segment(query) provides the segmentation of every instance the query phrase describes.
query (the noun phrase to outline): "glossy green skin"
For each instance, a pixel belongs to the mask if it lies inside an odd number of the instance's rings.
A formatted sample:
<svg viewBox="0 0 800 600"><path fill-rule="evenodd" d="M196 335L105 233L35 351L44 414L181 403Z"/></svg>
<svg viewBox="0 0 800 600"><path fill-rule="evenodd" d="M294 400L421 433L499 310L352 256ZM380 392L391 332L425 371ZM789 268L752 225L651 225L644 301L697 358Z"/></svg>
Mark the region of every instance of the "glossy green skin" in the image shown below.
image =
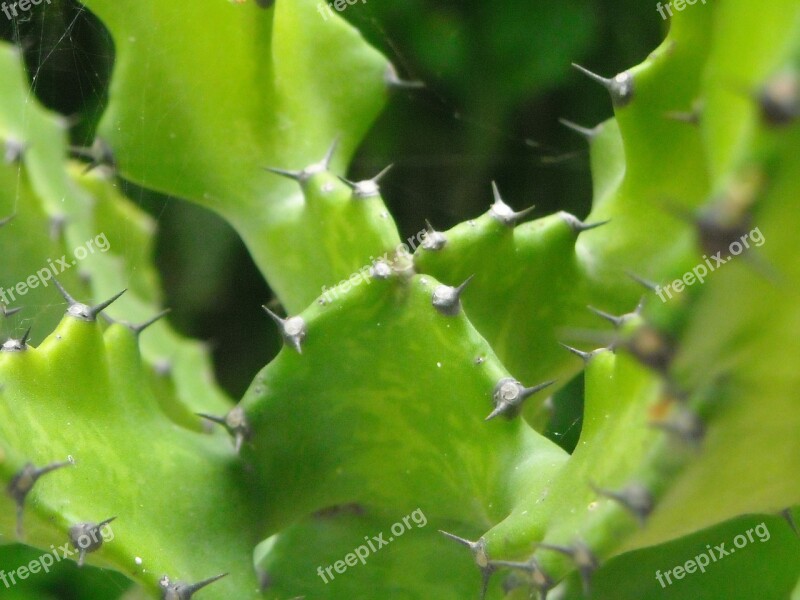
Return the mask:
<svg viewBox="0 0 800 600"><path fill-rule="evenodd" d="M179 7L147 0L121 11L109 0L87 1L117 40L119 62L101 132L114 150L122 174L143 185L193 200L218 211L236 227L290 314L299 314L308 326L301 353L288 346L257 375L241 403L253 432L237 460L222 435L202 435L188 396L190 367L166 387L154 378L144 333L141 360L131 331L66 318L36 350L0 355L0 472L5 482L28 460L40 465L74 455L79 464L41 479L26 509L27 543L46 549L76 520L118 515L119 538L88 560L126 573L152 594L162 573L191 582L229 570L232 576L203 591L203 598L257 597L257 572L268 599L390 597L461 599L481 586L468 551L437 533L438 528L484 543L490 560L535 561L567 598L583 597L574 564L567 557L534 544L586 545L602 566L596 576L599 598L729 597L732 589L785 598L797 577L796 563L775 558L797 554L797 541L783 521L762 515L800 504L800 418L796 398L800 377L793 365L800 352L800 265L795 261L800 125L777 128L765 123L753 98L735 89L757 90L783 69L800 69L800 8L788 0L757 6L741 0L692 7L676 17L666 42L632 71L635 95L591 140L595 198L588 224L610 219L609 224L578 235L559 214L510 228L487 214L445 232L448 244L439 251L420 249L385 281L365 274L373 257L395 249L400 239L379 196L360 201L330 172L320 172L300 186L259 170L263 165L298 169L318 161L338 133L343 143L330 170L339 172L385 100L384 60L341 21L322 21L309 0L260 12L253 4ZM148 227L105 180L63 174L63 132L38 107L27 122L20 111L20 70L0 103L2 134L53 141L31 147L21 166L0 169L21 219L0 236L55 256L80 243L101 223L111 234L121 213L136 223L136 272L90 265L95 300L127 284L152 307L157 300L147 269ZM665 303L630 280L626 270L664 286L703 261L696 228L675 214L739 196L768 242ZM547 391L528 399L521 418L487 421L496 382L511 376L529 387L553 378L563 384L583 366L586 390L582 437L571 456L540 433ZM663 591L653 579L653 570L681 564L706 544L730 538L763 519L775 538L749 550L754 560L731 559L714 572ZM418 508L428 521L327 584L316 574ZM643 366L627 349L652 326L676 342L668 373ZM656 508L644 524L591 486L613 491L633 482L647 486ZM702 444L691 444L654 426L683 412L697 415L706 429ZM458 285L472 274L458 316L443 316L430 303L437 284ZM66 242L59 245L42 233L59 193L71 198ZM643 309L615 330L584 308L588 303L615 314L631 312L644 294ZM688 111L700 99L704 107L699 126L664 117L667 112ZM583 363L557 345L560 340L583 348L610 345ZM354 272L365 272L357 287L339 286L333 302L317 296ZM517 570L518 587L508 598L528 598L536 580ZM13 506L5 498L0 533L13 541ZM229 44L208 46L203 21L210 19ZM120 302L116 315L134 321L142 304ZM501 598L505 567L489 584L488 598ZM148 62L137 60L137 47L161 47ZM770 557L771 581L753 588ZM134 556L146 557L147 574L135 569ZM750 192L741 191L754 172L761 176ZM163 127L127 127L140 118ZM85 197L108 200L95 211ZM14 56L0 53L13 72Z"/></svg>

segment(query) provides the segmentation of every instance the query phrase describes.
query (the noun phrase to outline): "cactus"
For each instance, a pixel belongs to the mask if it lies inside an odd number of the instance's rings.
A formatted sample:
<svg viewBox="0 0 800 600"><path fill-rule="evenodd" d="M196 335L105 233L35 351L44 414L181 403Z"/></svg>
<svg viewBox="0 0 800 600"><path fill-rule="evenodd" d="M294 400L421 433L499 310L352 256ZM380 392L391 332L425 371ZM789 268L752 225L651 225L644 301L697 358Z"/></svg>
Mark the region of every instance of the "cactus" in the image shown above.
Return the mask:
<svg viewBox="0 0 800 600"><path fill-rule="evenodd" d="M0 133L9 161L0 167L0 208L13 217L0 231L4 283L11 286L103 232L109 245L2 310L16 330L0 354L0 476L8 493L0 501L0 544L19 542L44 552L111 526L115 539L82 547L73 560L120 573L140 586L130 593L166 598L528 598L642 598L670 594L653 574L683 563L714 541L733 539L761 523L771 534L770 544L715 564L715 571L681 582L683 597L742 597L741 587L775 600L798 593L800 546L791 526L800 518L800 414L793 394L800 382L790 359L800 356L793 235L800 219L791 208L800 168L792 149L800 142L800 9L788 0L760 6L734 0L676 13L665 41L641 64L609 79L576 66L608 92L616 117L589 129L568 123L589 141L594 187L592 211L584 221L566 212L535 218L493 184L489 211L447 231L428 230L403 244L381 196L380 179L349 182L344 167L399 79L394 68L343 21L319 19L314 2L182 4L85 0L115 37L117 62L93 163L111 163L89 172L68 159L63 122L29 98L19 55L0 46ZM237 229L286 312L264 307L285 343L235 406L214 384L203 347L176 334L164 319L151 258L153 225L120 191L113 172L141 185L193 201L217 212ZM553 406L573 377L583 377L585 395L580 440L570 453L546 435ZM209 21L224 43L212 62L194 47ZM7 572L38 554L0 546L0 566ZM66 310L25 315L34 302ZM135 56L157 44L160 51L145 65ZM128 126L141 120L164 127Z"/></svg>

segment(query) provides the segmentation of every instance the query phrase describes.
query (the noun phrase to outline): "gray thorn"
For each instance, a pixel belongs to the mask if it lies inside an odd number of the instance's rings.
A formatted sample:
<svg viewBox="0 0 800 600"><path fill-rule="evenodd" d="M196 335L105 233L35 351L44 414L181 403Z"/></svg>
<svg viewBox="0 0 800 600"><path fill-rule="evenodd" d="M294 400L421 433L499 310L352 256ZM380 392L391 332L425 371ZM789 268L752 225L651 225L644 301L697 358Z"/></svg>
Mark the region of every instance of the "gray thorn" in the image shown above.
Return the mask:
<svg viewBox="0 0 800 600"><path fill-rule="evenodd" d="M5 144L4 161L7 165L13 164L19 162L25 151L25 145L20 141L12 139L8 139Z"/></svg>
<svg viewBox="0 0 800 600"><path fill-rule="evenodd" d="M501 223L512 228L523 219L533 212L535 205L516 213L512 208L503 201L496 182L492 181L492 186L494 203L490 209L491 216Z"/></svg>
<svg viewBox="0 0 800 600"><path fill-rule="evenodd" d="M626 275L634 281L646 289L652 292L656 292L659 286L655 283L651 281L641 277L634 273L630 271L625 271Z"/></svg>
<svg viewBox="0 0 800 600"><path fill-rule="evenodd" d="M453 287L442 284L436 287L433 292L432 299L432 304L438 312L445 316L457 316L461 308L460 299L461 295L468 284L474 278L474 274L468 277L462 284L457 287Z"/></svg>
<svg viewBox="0 0 800 600"><path fill-rule="evenodd" d="M322 160L312 164L299 171L293 170L288 170L272 167L263 167L268 171L296 181L303 186L310 178L319 173L329 171L332 158L339 143L339 136L337 136L327 150Z"/></svg>
<svg viewBox="0 0 800 600"><path fill-rule="evenodd" d="M425 219L426 227L426 232L422 240L422 247L427 250L432 251L437 251L441 249L446 245L447 241L446 237L441 233L435 230L429 221Z"/></svg>
<svg viewBox="0 0 800 600"><path fill-rule="evenodd" d="M123 290L104 302L94 306L90 306L79 302L72 297L54 276L53 280L57 288L69 305L66 314L79 319L90 322L96 321L97 315L109 306L127 291L127 289Z"/></svg>
<svg viewBox="0 0 800 600"><path fill-rule="evenodd" d="M566 344L559 342L559 345L563 347L570 352L575 355L579 357L586 363L590 362L591 358L595 355L596 351L589 352L585 352L577 349Z"/></svg>
<svg viewBox="0 0 800 600"><path fill-rule="evenodd" d="M22 337L23 338L17 339L8 339L2 346L2 351L9 352L21 352L27 350L27 342L29 338L31 327L29 327Z"/></svg>
<svg viewBox="0 0 800 600"><path fill-rule="evenodd" d="M425 83L421 81L414 81L402 80L399 76L394 66L390 63L387 67L384 77L384 81L388 87L396 89L422 89L426 87Z"/></svg>
<svg viewBox="0 0 800 600"><path fill-rule="evenodd" d="M229 573L225 573L194 584L186 584L181 582L171 583L168 577L163 577L158 584L162 587L162 600L191 600L193 595L203 588L227 576Z"/></svg>
<svg viewBox="0 0 800 600"><path fill-rule="evenodd" d="M80 523L71 527L69 531L70 542L79 553L78 567L82 567L84 563L86 554L94 552L101 548L104 541L101 535L98 540L98 535L105 526L114 521L117 517L113 517L98 524L90 522ZM86 537L89 543L83 543L81 539Z"/></svg>
<svg viewBox="0 0 800 600"><path fill-rule="evenodd" d="M4 304L0 303L0 311L5 318L9 317L14 315L21 311L23 307L19 307L10 309Z"/></svg>
<svg viewBox="0 0 800 600"><path fill-rule="evenodd" d="M780 513L783 518L787 521L789 525L797 536L800 537L800 531L797 524L794 519L791 508L787 508Z"/></svg>
<svg viewBox="0 0 800 600"><path fill-rule="evenodd" d="M237 454L240 453L242 445L252 437L252 431L244 411L240 406L236 406L228 412L224 418L202 413L195 413L199 416L209 421L223 426L234 441L234 446Z"/></svg>
<svg viewBox="0 0 800 600"><path fill-rule="evenodd" d="M697 446L702 440L705 434L705 425L701 419L695 412L685 408L680 408L666 420L649 423L651 426L657 428L674 435L684 442L693 446Z"/></svg>
<svg viewBox="0 0 800 600"><path fill-rule="evenodd" d="M618 329L626 320L626 316L615 316L598 309L589 305L587 307L590 311L604 319L610 322Z"/></svg>
<svg viewBox="0 0 800 600"><path fill-rule="evenodd" d="M284 341L293 348L300 354L302 354L302 344L307 334L307 326L305 322L301 317L297 316L284 319L280 317L265 305L261 306L279 327Z"/></svg>
<svg viewBox="0 0 800 600"><path fill-rule="evenodd" d="M600 567L599 561L589 548L581 541L577 541L574 546L568 547L545 543L538 541L535 545L540 548L561 553L571 558L578 569L582 581L584 596L589 597L590 591L592 574Z"/></svg>
<svg viewBox="0 0 800 600"><path fill-rule="evenodd" d="M13 220L16 216L16 214L13 214L9 216L2 219L0 219L0 228L4 226Z"/></svg>
<svg viewBox="0 0 800 600"><path fill-rule="evenodd" d="M595 138L598 133L598 127L592 128L586 128L566 119L560 117L559 121L562 125L586 138L587 140L591 141Z"/></svg>
<svg viewBox="0 0 800 600"><path fill-rule="evenodd" d="M522 404L528 398L537 392L555 383L555 380L548 381L529 388L524 387L520 382L512 378L508 377L500 380L496 385L493 392L493 400L495 404L495 409L484 420L489 421L502 414L508 418L512 418L518 414Z"/></svg>
<svg viewBox="0 0 800 600"><path fill-rule="evenodd" d="M601 221L589 224L586 223L580 220L572 214L563 211L558 214L570 227L577 234L596 228L609 223L610 220Z"/></svg>
<svg viewBox="0 0 800 600"><path fill-rule="evenodd" d="M642 526L645 524L646 519L652 511L654 507L654 498L648 489L643 485L636 483L631 483L621 490L617 491L608 490L598 487L594 483L590 483L591 487L596 494L612 499L617 502L637 518Z"/></svg>
<svg viewBox="0 0 800 600"><path fill-rule="evenodd" d="M550 589L556 584L553 578L543 571L536 560L532 558L525 562L513 561L501 561L503 560L493 561L491 564L497 567L503 567L521 570L529 573L536 588L540 593L542 598L545 598Z"/></svg>
<svg viewBox="0 0 800 600"><path fill-rule="evenodd" d="M23 538L23 524L24 504L28 495L38 480L43 476L58 469L75 464L71 462L57 462L38 469L31 463L26 463L21 470L14 475L7 488L7 493L15 502L17 506L17 537Z"/></svg>
<svg viewBox="0 0 800 600"><path fill-rule="evenodd" d="M477 541L473 542L439 529L440 533L462 545L466 546L472 553L476 564L480 569L482 577L481 600L485 598L488 588L489 581L495 569L486 552L486 544L484 538L481 538Z"/></svg>
<svg viewBox="0 0 800 600"><path fill-rule="evenodd" d="M141 334L143 331L163 318L172 311L169 307L156 315L150 319L138 325L130 325L130 329L137 335Z"/></svg>
<svg viewBox="0 0 800 600"><path fill-rule="evenodd" d="M627 71L618 74L614 77L609 79L596 74L582 66L572 62L572 66L607 89L611 96L614 107L621 108L630 103L633 98L634 93L633 76Z"/></svg>
<svg viewBox="0 0 800 600"><path fill-rule="evenodd" d="M353 190L355 199L365 199L380 196L380 191L379 182L394 165L390 164L374 177L370 179L357 182L353 182L342 177L339 177L340 180Z"/></svg>

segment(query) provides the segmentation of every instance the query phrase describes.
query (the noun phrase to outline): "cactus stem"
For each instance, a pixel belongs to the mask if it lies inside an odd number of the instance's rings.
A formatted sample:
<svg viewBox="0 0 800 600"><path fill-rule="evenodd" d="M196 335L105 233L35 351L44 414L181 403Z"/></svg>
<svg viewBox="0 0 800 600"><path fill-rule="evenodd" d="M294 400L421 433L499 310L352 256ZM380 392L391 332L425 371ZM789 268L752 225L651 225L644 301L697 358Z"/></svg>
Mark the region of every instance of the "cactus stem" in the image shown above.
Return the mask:
<svg viewBox="0 0 800 600"><path fill-rule="evenodd" d="M523 402L528 398L537 392L555 383L555 380L548 381L526 389L520 382L512 378L503 378L498 382L493 392L493 400L495 404L495 409L484 420L489 421L502 414L509 418L515 417L518 413Z"/></svg>
<svg viewBox="0 0 800 600"><path fill-rule="evenodd" d="M339 143L339 136L337 136L329 147L321 161L312 164L299 171L288 170L272 167L265 167L265 170L296 181L303 186L315 175L320 173L329 171L332 159Z"/></svg>
<svg viewBox="0 0 800 600"><path fill-rule="evenodd" d="M613 500L617 502L624 508L636 517L640 524L644 526L646 520L653 510L655 502L653 497L649 490L644 486L638 483L632 483L619 491L606 490L590 482L590 486L595 493Z"/></svg>
<svg viewBox="0 0 800 600"><path fill-rule="evenodd" d="M445 285L440 285L435 288L432 297L432 304L438 312L445 316L455 316L459 314L461 306L460 301L461 295L468 284L474 278L474 274L468 277L462 284L457 287L453 287Z"/></svg>
<svg viewBox="0 0 800 600"><path fill-rule="evenodd" d="M31 463L26 463L23 467L12 479L7 488L7 492L15 502L17 506L17 535L20 539L23 538L23 517L25 500L37 481L43 476L58 469L75 464L69 461L67 462L59 462L50 464L38 469Z"/></svg>
<svg viewBox="0 0 800 600"><path fill-rule="evenodd" d="M370 179L357 182L353 182L342 177L338 177L342 182L353 190L353 195L355 199L366 199L379 196L380 192L379 182L392 168L394 164L390 164L379 173Z"/></svg>
<svg viewBox="0 0 800 600"><path fill-rule="evenodd" d="M561 546L544 543L536 543L535 545L540 548L558 552L571 558L577 567L582 581L584 594L587 598L590 594L591 580L594 573L599 567L599 561L589 548L582 541L577 541L574 546L570 547Z"/></svg>
<svg viewBox="0 0 800 600"><path fill-rule="evenodd" d="M559 121L562 125L571 130L581 135L589 141L591 141L595 138L598 133L599 126L592 128L586 128L564 118L560 118Z"/></svg>
<svg viewBox="0 0 800 600"><path fill-rule="evenodd" d="M94 306L90 306L79 302L71 296L56 278L52 278L57 288L69 305L66 314L79 319L90 322L96 321L97 315L99 314L125 293L127 289L123 290L104 302Z"/></svg>
<svg viewBox="0 0 800 600"><path fill-rule="evenodd" d="M70 541L74 548L79 551L78 567L82 567L85 561L86 554L96 551L102 546L103 542L102 535L98 540L98 535L105 526L114 521L117 517L113 517L98 524L90 522L82 523L72 526L69 531L69 535ZM83 542L83 538L87 538L88 542Z"/></svg>
<svg viewBox="0 0 800 600"><path fill-rule="evenodd" d="M501 223L512 228L531 213L535 209L535 205L521 211L516 212L504 202L499 191L497 184L493 180L492 184L494 203L490 210L491 216Z"/></svg>
<svg viewBox="0 0 800 600"><path fill-rule="evenodd" d="M387 86L391 89L422 89L426 87L424 82L416 80L404 80L400 78L395 67L390 63L388 65L384 75L384 80Z"/></svg>
<svg viewBox="0 0 800 600"><path fill-rule="evenodd" d="M422 240L421 246L426 250L431 251L437 251L442 249L447 243L446 237L441 233L435 230L429 221L425 219L426 227L426 232Z"/></svg>
<svg viewBox="0 0 800 600"><path fill-rule="evenodd" d="M195 413L200 417L224 427L234 440L234 445L236 453L240 453L242 445L252 437L252 431L243 409L238 406L230 410L224 418L202 413Z"/></svg>
<svg viewBox="0 0 800 600"><path fill-rule="evenodd" d="M289 345L293 348L300 354L302 354L302 344L307 334L307 326L305 322L301 317L297 316L284 319L280 317L264 305L262 307L278 326L285 343Z"/></svg>
<svg viewBox="0 0 800 600"><path fill-rule="evenodd" d="M170 579L166 576L162 577L158 584L162 587L162 600L191 600L193 595L203 588L227 576L228 572L210 578L194 584L186 584L181 582L171 583Z"/></svg>
<svg viewBox="0 0 800 600"><path fill-rule="evenodd" d="M594 223L588 224L580 220L572 214L563 211L558 214L570 227L576 234L596 228L606 224L610 222L610 220L601 221Z"/></svg>
<svg viewBox="0 0 800 600"><path fill-rule="evenodd" d="M442 530L438 530L445 536L469 548L473 555L475 562L481 571L482 577L481 600L485 598L488 588L488 584L491 576L496 569L492 560L491 562L486 551L486 543L484 537L474 542L465 539Z"/></svg>
<svg viewBox="0 0 800 600"><path fill-rule="evenodd" d="M617 75L611 79L606 78L594 73L582 66L572 62L572 66L596 82L602 85L606 88L611 96L614 107L621 108L627 105L632 101L634 94L633 76L626 71Z"/></svg>

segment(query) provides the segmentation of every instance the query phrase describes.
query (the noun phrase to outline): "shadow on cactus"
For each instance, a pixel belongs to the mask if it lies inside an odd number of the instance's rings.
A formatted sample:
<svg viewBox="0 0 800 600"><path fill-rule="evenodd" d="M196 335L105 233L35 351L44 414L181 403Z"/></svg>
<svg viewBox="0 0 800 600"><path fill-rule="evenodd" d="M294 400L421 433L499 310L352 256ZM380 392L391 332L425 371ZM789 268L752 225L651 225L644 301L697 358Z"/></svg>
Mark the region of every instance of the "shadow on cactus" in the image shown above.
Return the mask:
<svg viewBox="0 0 800 600"><path fill-rule="evenodd" d="M0 590L10 598L48 598L56 588L84 598L393 598L798 598L800 543L797 534L800 456L797 358L800 354L800 269L794 255L800 219L792 206L800 179L800 9L788 0L757 7L740 0L677 11L665 40L642 64L607 78L578 65L574 74L598 82L596 102L611 102L615 117L591 128L566 122L589 143L594 191L592 211L584 220L566 212L543 216L487 181L487 211L443 232L432 228L404 244L381 194L387 170L364 182L346 179L346 164L394 90L413 86L346 21L319 18L315 2L126 3L85 0L115 41L116 63L95 146L70 155L67 121L35 102L19 52L0 46L0 138L6 149L0 175L3 323L10 335L0 351L0 473L7 493L0 500ZM280 302L263 306L285 346L258 374L238 404L215 384L207 347L176 332L163 309L158 275L152 265L155 222L122 193L122 181L198 203L216 212L236 229ZM580 438L569 452L547 434L576 377L584 388ZM206 48L210 22L219 43L212 61Z"/></svg>

